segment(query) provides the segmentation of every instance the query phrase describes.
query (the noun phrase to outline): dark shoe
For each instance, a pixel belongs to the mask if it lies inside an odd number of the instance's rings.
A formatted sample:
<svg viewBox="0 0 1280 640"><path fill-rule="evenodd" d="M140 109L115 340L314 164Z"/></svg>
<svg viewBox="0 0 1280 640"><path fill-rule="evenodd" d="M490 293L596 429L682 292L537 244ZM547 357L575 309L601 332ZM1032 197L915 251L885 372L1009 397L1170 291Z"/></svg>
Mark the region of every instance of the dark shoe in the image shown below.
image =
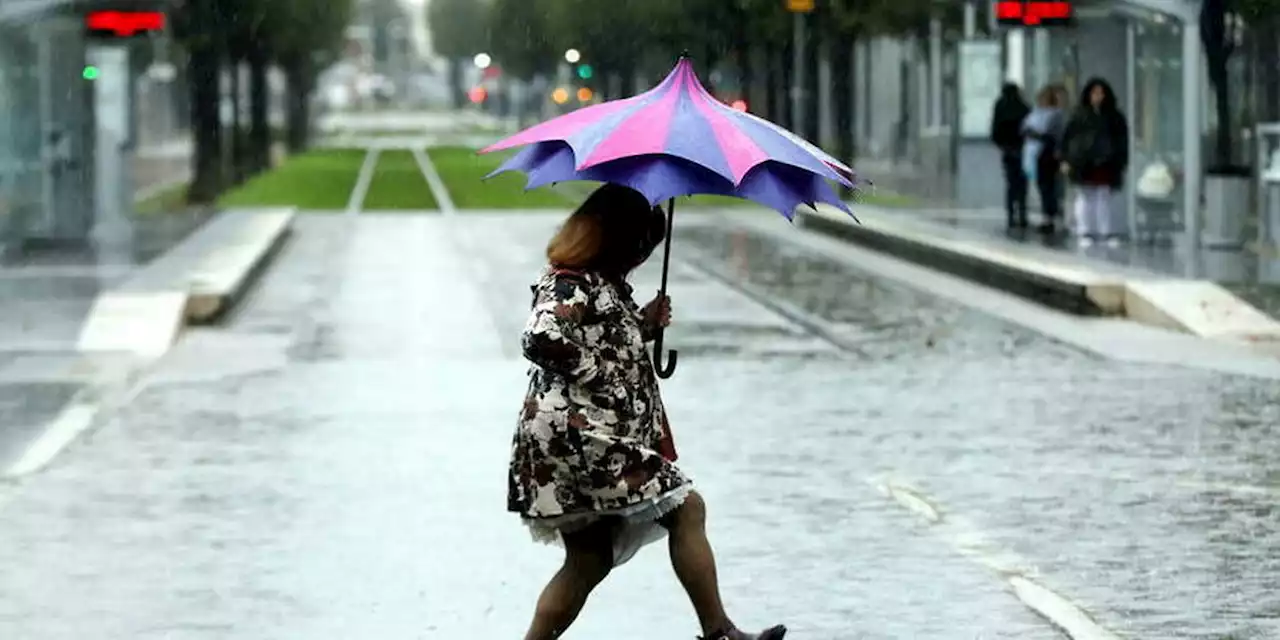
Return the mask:
<svg viewBox="0 0 1280 640"><path fill-rule="evenodd" d="M1037 231L1042 234L1049 235L1054 235L1056 232L1056 225L1051 222L1043 223L1037 227Z"/></svg>
<svg viewBox="0 0 1280 640"><path fill-rule="evenodd" d="M711 634L699 640L783 640L787 630L784 625L778 625L767 629L759 634L749 634L736 629L732 629Z"/></svg>

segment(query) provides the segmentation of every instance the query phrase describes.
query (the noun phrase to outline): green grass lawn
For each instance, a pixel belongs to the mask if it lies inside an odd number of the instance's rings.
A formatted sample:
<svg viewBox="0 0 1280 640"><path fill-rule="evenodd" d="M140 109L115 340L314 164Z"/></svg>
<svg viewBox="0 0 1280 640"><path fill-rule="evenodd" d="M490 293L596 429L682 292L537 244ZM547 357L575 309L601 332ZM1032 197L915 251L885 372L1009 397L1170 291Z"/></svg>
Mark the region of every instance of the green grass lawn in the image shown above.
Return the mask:
<svg viewBox="0 0 1280 640"><path fill-rule="evenodd" d="M475 155L474 150L466 147L437 147L429 151L432 160L459 208L520 208L567 207L587 196L597 185L589 182L565 183L557 188L543 187L527 192L523 192L524 176L515 172L484 181L480 179L501 164L510 154L498 153L481 156ZM677 213L683 209L727 208L767 209L761 205L734 197L710 195L677 198ZM890 208L910 208L922 204L916 198L883 190L863 190L853 198L853 203Z"/></svg>
<svg viewBox="0 0 1280 640"><path fill-rule="evenodd" d="M457 207L463 209L567 208L574 203L565 196L547 186L525 192L526 176L517 172L508 173L486 180L482 178L510 157L509 153L496 153L478 156L474 149L466 147L443 146L429 149L428 154Z"/></svg>
<svg viewBox="0 0 1280 640"><path fill-rule="evenodd" d="M859 191L852 199L853 206L860 204L889 208L907 208L919 206L919 200L913 197L882 190L876 191ZM731 197L710 195L701 195L688 198L682 198L677 201L677 211L682 207L763 208L763 206L753 202Z"/></svg>
<svg viewBox="0 0 1280 640"><path fill-rule="evenodd" d="M701 208L705 207L728 208L757 208L764 209L764 206L754 202L740 198L717 195L697 195L693 196L677 198L676 205L677 214L683 208Z"/></svg>
<svg viewBox="0 0 1280 640"><path fill-rule="evenodd" d="M411 152L407 150L388 150L380 153L369 189L362 206L364 211L395 210L414 210L437 209L438 205L420 169Z"/></svg>
<svg viewBox="0 0 1280 640"><path fill-rule="evenodd" d="M854 205L860 204L888 208L908 208L920 206L921 201L915 197L882 190L860 190L853 200Z"/></svg>
<svg viewBox="0 0 1280 640"><path fill-rule="evenodd" d="M345 210L366 154L365 150L349 149L326 149L307 152L290 158L277 168L261 174L223 195L218 202L219 207L249 207L294 206L304 210Z"/></svg>

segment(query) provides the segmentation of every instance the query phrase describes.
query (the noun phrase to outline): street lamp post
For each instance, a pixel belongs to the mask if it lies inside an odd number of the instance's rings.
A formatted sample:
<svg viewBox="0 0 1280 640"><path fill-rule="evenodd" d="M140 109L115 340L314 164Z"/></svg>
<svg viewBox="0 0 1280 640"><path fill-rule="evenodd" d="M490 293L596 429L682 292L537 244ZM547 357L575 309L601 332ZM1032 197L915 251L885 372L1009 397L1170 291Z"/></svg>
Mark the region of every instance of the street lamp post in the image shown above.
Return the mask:
<svg viewBox="0 0 1280 640"><path fill-rule="evenodd" d="M814 11L814 0L787 0L787 9L793 14L793 63L792 84L790 88L791 106L791 129L802 136L807 122L804 104L807 81L807 29L806 14Z"/></svg>

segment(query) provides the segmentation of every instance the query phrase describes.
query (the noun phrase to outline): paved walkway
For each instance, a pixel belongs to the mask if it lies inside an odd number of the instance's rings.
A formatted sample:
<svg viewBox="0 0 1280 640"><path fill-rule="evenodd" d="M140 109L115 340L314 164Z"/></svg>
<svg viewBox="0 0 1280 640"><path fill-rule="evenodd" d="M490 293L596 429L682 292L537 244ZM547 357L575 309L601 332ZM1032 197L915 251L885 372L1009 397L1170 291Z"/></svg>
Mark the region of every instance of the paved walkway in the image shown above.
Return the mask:
<svg viewBox="0 0 1280 640"><path fill-rule="evenodd" d="M664 385L686 466L708 497L712 532L730 605L745 625L787 622L798 639L1061 638L1022 601L1057 602L1010 576L1027 577L1081 606L1107 628L1132 638L1274 637L1280 530L1271 514L1280 498L1271 453L1280 434L1280 394L1272 384L1175 368L1123 366L1090 357L982 315L750 233L691 227L680 230L672 288L677 322L667 342L682 353L679 371ZM536 546L503 507L507 449L526 369L514 352L541 248L556 219L534 215L397 216L307 217L264 283L225 329L193 331L151 376L135 402L36 476L0 490L0 637L48 640L173 638L519 638L541 583L559 562L557 550ZM619 571L596 595L570 638L691 638L697 630L658 545ZM853 348L837 348L742 294L759 292L839 329ZM649 267L635 277L641 296L656 289L656 271Z"/></svg>

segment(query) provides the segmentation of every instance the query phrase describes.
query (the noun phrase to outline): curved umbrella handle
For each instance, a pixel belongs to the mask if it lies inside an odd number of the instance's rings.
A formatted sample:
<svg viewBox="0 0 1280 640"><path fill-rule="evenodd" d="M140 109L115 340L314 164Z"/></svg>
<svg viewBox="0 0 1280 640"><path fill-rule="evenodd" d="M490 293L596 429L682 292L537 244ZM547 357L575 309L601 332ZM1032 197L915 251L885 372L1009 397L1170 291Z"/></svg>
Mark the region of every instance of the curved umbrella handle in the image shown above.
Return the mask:
<svg viewBox="0 0 1280 640"><path fill-rule="evenodd" d="M674 373L678 359L678 354L676 350L668 350L668 361L664 367L662 360L663 344L665 330L659 327L654 337L653 361L657 376L662 379L669 379ZM668 202L668 210L666 218L666 228L659 296L666 296L670 258L675 202L675 198L671 198Z"/></svg>
<svg viewBox="0 0 1280 640"><path fill-rule="evenodd" d="M654 339L653 362L657 376L662 379L668 379L673 375L677 365L678 359L678 354L677 350L667 350L667 364L663 366L662 359L664 331L660 329L656 334Z"/></svg>

